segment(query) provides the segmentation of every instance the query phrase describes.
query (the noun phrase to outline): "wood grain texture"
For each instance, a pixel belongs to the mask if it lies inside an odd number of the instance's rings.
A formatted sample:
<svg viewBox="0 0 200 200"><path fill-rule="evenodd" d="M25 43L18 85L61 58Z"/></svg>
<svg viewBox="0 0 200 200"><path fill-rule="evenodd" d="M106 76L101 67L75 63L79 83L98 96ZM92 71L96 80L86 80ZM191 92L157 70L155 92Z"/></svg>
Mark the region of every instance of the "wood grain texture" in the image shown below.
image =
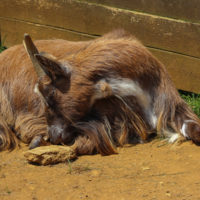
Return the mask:
<svg viewBox="0 0 200 200"><path fill-rule="evenodd" d="M177 88L183 90L198 93L200 92L200 59L175 53L170 52L151 48L148 48L153 54L156 57L166 66L168 72Z"/></svg>
<svg viewBox="0 0 200 200"><path fill-rule="evenodd" d="M75 32L59 28L42 25L15 20L2 18L0 16L1 32L1 39L3 40L4 37L6 37L4 44L5 46L10 47L17 44L22 44L24 33L30 34L33 39L33 40L48 39L55 39L53 38L64 39L74 41L83 41L96 38L96 37L91 35L80 33Z"/></svg>
<svg viewBox="0 0 200 200"><path fill-rule="evenodd" d="M83 0L78 0L80 1L99 4L113 7L118 8L141 12L166 17L194 22L200 23L200 11L199 13L200 7L200 1L198 0L194 0L190 1L186 0L133 0Z"/></svg>
<svg viewBox="0 0 200 200"><path fill-rule="evenodd" d="M171 19L137 12L120 9L94 4L72 0L46 0L40 1L18 0L14 1L10 0L2 0L0 6L0 15L3 17L10 18L53 27L76 31L77 32L84 33L96 36L97 35L101 35L117 28L123 28L136 36L147 46L179 53L200 58L200 39L199 35L200 31L200 24Z"/></svg>

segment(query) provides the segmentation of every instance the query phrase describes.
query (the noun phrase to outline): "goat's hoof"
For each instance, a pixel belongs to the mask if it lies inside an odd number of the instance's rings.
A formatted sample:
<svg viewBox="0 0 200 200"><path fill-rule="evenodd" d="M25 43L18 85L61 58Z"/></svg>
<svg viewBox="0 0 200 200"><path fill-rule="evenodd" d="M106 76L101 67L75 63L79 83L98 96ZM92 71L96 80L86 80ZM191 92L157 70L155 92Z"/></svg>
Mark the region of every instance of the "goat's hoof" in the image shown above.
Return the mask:
<svg viewBox="0 0 200 200"><path fill-rule="evenodd" d="M29 146L29 150L33 149L40 146L46 146L53 145L49 142L48 142L46 137L45 136L44 139L42 135L37 135L39 136L35 136L32 140Z"/></svg>

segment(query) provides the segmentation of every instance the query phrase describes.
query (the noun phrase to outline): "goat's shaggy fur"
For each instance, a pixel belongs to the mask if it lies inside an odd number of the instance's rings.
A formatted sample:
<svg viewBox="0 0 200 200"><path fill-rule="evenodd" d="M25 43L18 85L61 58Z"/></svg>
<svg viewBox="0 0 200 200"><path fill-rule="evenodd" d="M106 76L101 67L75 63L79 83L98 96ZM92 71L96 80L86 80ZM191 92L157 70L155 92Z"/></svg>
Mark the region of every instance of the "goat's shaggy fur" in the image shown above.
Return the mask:
<svg viewBox="0 0 200 200"><path fill-rule="evenodd" d="M134 140L144 142L152 132L156 132L169 138L169 142L176 142L185 138L193 140L195 144L200 144L200 120L180 97L164 66L134 37L122 30L117 30L95 40L86 42L72 42L61 40L50 40L34 41L39 51L45 51L51 54L42 52L35 55L36 60L46 73L39 78L35 72L30 59L22 45L15 46L7 50L0 55L0 85L1 89L0 98L0 134L2 150L17 147L19 138L26 143L31 143L30 148L34 148L41 145L42 136L48 136L52 144L62 143L72 146L78 155L86 154L99 153L106 155L117 153L116 146L121 146Z"/></svg>

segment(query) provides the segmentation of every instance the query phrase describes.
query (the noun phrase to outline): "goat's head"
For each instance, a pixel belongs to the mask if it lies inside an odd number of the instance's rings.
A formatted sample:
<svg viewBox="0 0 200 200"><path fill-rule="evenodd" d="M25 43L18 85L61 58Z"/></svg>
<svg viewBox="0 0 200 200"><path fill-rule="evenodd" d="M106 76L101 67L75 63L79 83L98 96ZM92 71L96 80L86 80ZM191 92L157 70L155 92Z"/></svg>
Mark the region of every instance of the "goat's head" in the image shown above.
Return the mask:
<svg viewBox="0 0 200 200"><path fill-rule="evenodd" d="M79 73L77 67L74 67L72 63L68 62L66 57L59 60L52 55L45 52L39 52L32 41L29 35L25 34L24 39L24 45L29 56L33 64L35 71L38 76L38 82L35 87L35 91L41 98L43 102L46 106L46 110L45 112L47 120L49 137L50 137L50 142L54 144L58 144L60 142L70 143L74 137L74 135L72 135L72 131L68 131L69 125L75 123L82 118L86 116L92 104L94 103L95 99L109 97L107 96L112 96L112 92L110 86L105 82L101 80L95 84L95 89L93 80L89 81L87 75ZM96 94L94 96L94 89Z"/></svg>

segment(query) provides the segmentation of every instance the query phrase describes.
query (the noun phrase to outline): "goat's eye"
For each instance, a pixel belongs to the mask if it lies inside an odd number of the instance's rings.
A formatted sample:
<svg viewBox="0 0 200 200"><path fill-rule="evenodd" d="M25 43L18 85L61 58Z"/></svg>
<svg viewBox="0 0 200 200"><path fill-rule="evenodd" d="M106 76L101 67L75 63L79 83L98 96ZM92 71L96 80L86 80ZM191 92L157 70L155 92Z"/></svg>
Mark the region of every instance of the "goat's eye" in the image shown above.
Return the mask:
<svg viewBox="0 0 200 200"><path fill-rule="evenodd" d="M44 91L44 95L46 99L50 99L54 98L56 94L56 90L54 86L50 85L46 86L46 87Z"/></svg>
<svg viewBox="0 0 200 200"><path fill-rule="evenodd" d="M48 100L51 102L55 102L56 96L56 90L52 90L49 94L48 96Z"/></svg>
<svg viewBox="0 0 200 200"><path fill-rule="evenodd" d="M57 94L56 89L52 90L51 90L46 97L47 98L45 98L48 104L48 105L51 109L57 104L56 101Z"/></svg>
<svg viewBox="0 0 200 200"><path fill-rule="evenodd" d="M52 95L54 97L56 94L56 89L54 88L51 93L51 97Z"/></svg>

